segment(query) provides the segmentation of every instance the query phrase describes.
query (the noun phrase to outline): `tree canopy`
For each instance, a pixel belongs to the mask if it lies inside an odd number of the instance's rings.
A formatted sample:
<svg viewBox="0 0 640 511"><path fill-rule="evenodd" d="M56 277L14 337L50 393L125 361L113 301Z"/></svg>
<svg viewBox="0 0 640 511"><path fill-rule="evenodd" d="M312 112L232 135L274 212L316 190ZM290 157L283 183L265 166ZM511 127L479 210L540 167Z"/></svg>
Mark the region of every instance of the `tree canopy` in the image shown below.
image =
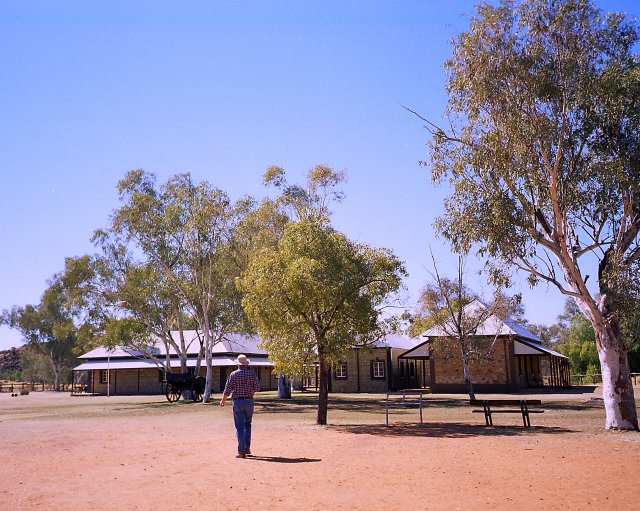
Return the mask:
<svg viewBox="0 0 640 511"><path fill-rule="evenodd" d="M302 376L305 364L313 364L318 359L320 366L320 391L317 422L326 425L328 380L331 363L337 362L348 348L359 343L366 344L372 335L379 331L380 308L388 294L398 289L405 271L403 265L389 250L373 248L352 242L341 233L312 219L288 223L277 247L263 249L253 257L238 283L244 294L243 305L249 318L255 325L278 371L294 376Z"/></svg>
<svg viewBox="0 0 640 511"><path fill-rule="evenodd" d="M82 327L75 324L73 315L67 306L68 300L65 289L57 275L51 282L37 305L27 305L23 307L14 307L10 310L4 310L0 319L0 324L5 323L11 328L20 331L29 348L40 355L49 362L54 378L54 390L60 390L61 378L63 370L70 368L77 355L76 348L82 349L79 340L82 336Z"/></svg>

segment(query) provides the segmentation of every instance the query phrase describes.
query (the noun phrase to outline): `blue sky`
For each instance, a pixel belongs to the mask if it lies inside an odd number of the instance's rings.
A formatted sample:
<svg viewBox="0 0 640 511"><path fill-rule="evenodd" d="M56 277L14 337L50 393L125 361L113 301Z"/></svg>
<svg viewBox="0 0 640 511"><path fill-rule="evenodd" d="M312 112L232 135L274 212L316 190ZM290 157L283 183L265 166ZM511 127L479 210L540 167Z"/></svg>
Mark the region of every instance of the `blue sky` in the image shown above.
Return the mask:
<svg viewBox="0 0 640 511"><path fill-rule="evenodd" d="M270 164L285 167L291 182L302 181L307 170L319 162L347 172L346 201L335 208L334 225L356 241L391 248L405 263L410 274L405 295L409 309L413 308L431 266L429 246L446 272L456 269L446 244L435 236L431 227L448 190L431 186L428 169L417 164L426 157L427 134L419 120L400 107L407 106L436 121L441 121L446 102L443 62L450 55L450 41L468 26L463 14L473 11L473 1L226 1L154 2L106 1L5 1L0 2L0 238L0 310L37 303L51 276L62 269L65 257L94 252L90 240L93 230L106 226L111 211L118 206L115 185L129 169L142 168L156 173L161 180L185 170L227 191L234 200L244 195L264 196L260 177ZM531 291L521 282L514 291L523 291L528 319L550 325L561 311L564 301L557 291L543 286ZM638 15L640 8L635 0L600 0L599 7ZM21 344L19 334L0 326L0 350ZM478 293L487 289L482 280L470 275Z"/></svg>

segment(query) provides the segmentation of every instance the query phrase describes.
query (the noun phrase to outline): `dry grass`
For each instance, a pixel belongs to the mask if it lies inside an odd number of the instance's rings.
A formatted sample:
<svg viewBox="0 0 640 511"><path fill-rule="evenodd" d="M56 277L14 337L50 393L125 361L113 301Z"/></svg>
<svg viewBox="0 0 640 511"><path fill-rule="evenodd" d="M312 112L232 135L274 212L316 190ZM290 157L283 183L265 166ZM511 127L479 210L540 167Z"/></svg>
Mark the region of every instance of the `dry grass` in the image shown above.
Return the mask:
<svg viewBox="0 0 640 511"><path fill-rule="evenodd" d="M186 415L194 417L226 414L218 406L219 396L214 396L209 404L200 404L181 400L176 403L170 403L162 396L85 396L69 398L68 394L45 392L12 398L8 395L1 395L3 412L0 422L18 422L36 420L51 420L62 421L83 418L119 419L143 415L172 416ZM601 431L604 423L604 407L597 388L588 387L565 394L521 395L517 397L541 399L545 414L532 415L532 425L568 431L595 432ZM329 394L329 424L334 426L385 425L385 394L339 394ZM256 411L261 421L311 425L315 424L317 405L317 394L310 392L294 392L292 399L280 401L275 392L261 392L256 397ZM484 425L483 414L471 414L473 407L468 404L468 397L463 395L436 395L424 394L422 403L424 424ZM389 403L389 421L391 425L408 424L418 424L420 418L418 396L410 395L403 401L401 396L391 396ZM495 416L495 425L521 426L521 417L517 414ZM485 398L514 397L513 395L489 395ZM640 400L636 401L640 410Z"/></svg>

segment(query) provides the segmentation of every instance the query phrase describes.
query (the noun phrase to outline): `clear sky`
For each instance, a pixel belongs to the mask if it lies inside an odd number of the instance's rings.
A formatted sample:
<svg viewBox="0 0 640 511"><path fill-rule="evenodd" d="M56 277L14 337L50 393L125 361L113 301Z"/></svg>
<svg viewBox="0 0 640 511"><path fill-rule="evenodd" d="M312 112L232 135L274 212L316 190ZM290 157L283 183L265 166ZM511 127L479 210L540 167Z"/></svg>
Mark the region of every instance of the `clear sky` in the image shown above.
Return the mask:
<svg viewBox="0 0 640 511"><path fill-rule="evenodd" d="M115 184L128 170L139 168L155 172L162 181L174 174L186 171L227 191L234 200L244 195L264 196L261 177L268 165L284 166L291 182L302 182L307 170L319 162L347 172L346 201L335 209L334 225L356 241L391 248L405 262L410 275L406 282L407 307L412 310L431 266L429 246L445 271L455 271L454 259L431 227L448 190L431 185L428 170L417 163L427 158L426 134L421 121L401 108L404 104L436 122L441 121L446 102L443 62L450 55L452 38L465 29L475 2L466 0L376 1L323 0L319 1L37 1L1 0L0 13L0 310L38 303L50 277L63 269L65 257L94 252L90 239L94 230L107 225L110 212L118 206ZM524 292L526 315L532 323L553 324L565 301L557 291L542 286L531 292L522 283L513 290ZM599 0L602 9L640 13L637 0ZM21 345L19 333L0 327L0 349ZM469 274L478 293L487 289L483 281Z"/></svg>

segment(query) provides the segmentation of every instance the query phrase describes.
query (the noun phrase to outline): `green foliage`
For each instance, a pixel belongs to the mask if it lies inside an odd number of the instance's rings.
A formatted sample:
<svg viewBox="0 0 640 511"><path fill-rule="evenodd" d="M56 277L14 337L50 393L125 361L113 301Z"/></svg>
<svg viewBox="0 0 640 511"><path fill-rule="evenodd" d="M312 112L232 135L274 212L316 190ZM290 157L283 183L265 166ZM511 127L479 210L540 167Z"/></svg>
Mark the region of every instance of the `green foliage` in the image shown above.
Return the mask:
<svg viewBox="0 0 640 511"><path fill-rule="evenodd" d="M636 343L630 350L628 353L630 371L634 373L640 373L640 343Z"/></svg>
<svg viewBox="0 0 640 511"><path fill-rule="evenodd" d="M416 337L437 324L435 318L421 312L417 312L411 319L411 323L408 329L408 334L412 337Z"/></svg>
<svg viewBox="0 0 640 511"><path fill-rule="evenodd" d="M600 374L598 351L596 346L594 330L590 323L579 310L572 299L567 299L563 313L558 318L556 328L558 332L557 341L554 345L554 349L568 357L571 364L571 370L573 374L588 375Z"/></svg>
<svg viewBox="0 0 640 511"><path fill-rule="evenodd" d="M341 203L344 198L343 192L336 187L346 179L343 172L336 171L325 165L317 165L308 171L306 186L302 186L297 184L291 185L287 183L285 170L280 167L274 166L267 169L264 175L263 182L267 185L272 185L281 192L276 202L291 211L293 217L299 220L311 220L325 224L329 222L330 213L329 204L333 202Z"/></svg>
<svg viewBox="0 0 640 511"><path fill-rule="evenodd" d="M607 427L638 429L633 388L626 375L626 358L614 354L627 351L629 344L617 332L617 325L628 340L639 324L637 275L640 217L637 213L640 197L640 58L634 51L639 38L636 24L620 14L604 14L589 0L502 0L496 5L480 3L468 29L454 41L453 56L445 64L448 74L448 133L434 126L430 149L433 181L450 183L454 191L445 201L445 213L436 222L436 227L460 254L476 246L480 255L489 257L493 282L508 284L513 269L525 271L532 286L543 280L574 298L597 332L597 345L612 376L605 383ZM598 300L586 284L588 277L598 280ZM595 260L598 266L590 270L583 267ZM622 397L614 403L614 394Z"/></svg>
<svg viewBox="0 0 640 511"><path fill-rule="evenodd" d="M24 381L43 383L53 383L55 380L55 376L51 364L45 355L32 347L24 350L21 357L23 368L21 376ZM65 380L61 374L60 378L62 382L69 382Z"/></svg>
<svg viewBox="0 0 640 511"><path fill-rule="evenodd" d="M302 375L303 363L319 353L329 362L339 361L346 350L360 339L366 339L379 328L379 308L388 294L399 288L401 276L405 274L403 266L389 251L356 244L337 231L310 221L290 222L277 248L265 248L254 256L238 283L244 293L243 306L264 340L264 344L279 371L292 375Z"/></svg>
<svg viewBox="0 0 640 511"><path fill-rule="evenodd" d="M101 251L100 255L67 260L67 284L74 292L77 305L88 310L101 344L127 346L144 353L151 353L146 347L157 337L181 357L182 371L186 371L186 347L181 340L174 339L169 332L198 328L202 334L209 361L212 346L230 331L239 331L246 323L235 279L246 262L246 246L234 232L241 219L253 212L254 202L246 198L233 205L224 192L205 181L196 184L188 173L176 175L158 185L155 175L141 170L135 170L128 173L118 184L119 197L122 204L114 213L108 228L95 231L93 240ZM247 223L243 233L253 234L252 227ZM153 359L159 366L163 366L163 360Z"/></svg>
<svg viewBox="0 0 640 511"><path fill-rule="evenodd" d="M462 253L477 245L480 254L492 257L492 277L499 282L509 282L508 272L514 267L529 272L532 286L543 279L565 290L581 294L586 308L597 315L597 305L583 284L577 260L590 251L604 263L598 276L602 290L622 292L607 297L621 311L624 285L631 276L627 265L635 260L633 249L640 221L632 212L639 199L640 177L637 163L640 152L640 113L639 58L631 52L638 37L635 26L619 14L604 15L589 1L526 0L516 3L505 0L496 6L480 3L468 31L455 40L452 59L447 60L450 132L435 128L430 145L433 181L450 181L455 191L445 202L445 214L435 222L438 230ZM555 257L567 281L562 283L549 259Z"/></svg>
<svg viewBox="0 0 640 511"><path fill-rule="evenodd" d="M326 424L328 372L329 365L339 361L349 347L358 344L364 345L380 331L380 309L388 295L398 289L405 271L401 262L389 251L355 243L325 224L307 219L288 224L276 247L267 247L256 253L238 281L239 288L244 292L243 307L263 340L263 345L276 365L276 371L293 376L304 374L304 365L320 360L320 393L318 403L318 424Z"/></svg>
<svg viewBox="0 0 640 511"><path fill-rule="evenodd" d="M0 370L0 380L17 381L23 381L23 370Z"/></svg>
<svg viewBox="0 0 640 511"><path fill-rule="evenodd" d="M568 342L556 346L556 350L570 358L571 366L571 370L573 374L588 374L589 370L596 374L600 374L599 364L599 360L594 338L588 339L581 339L579 332L574 333L570 333ZM595 366L595 371L592 370Z"/></svg>
<svg viewBox="0 0 640 511"><path fill-rule="evenodd" d="M528 328L546 342L553 344L555 350L569 357L573 374L600 375L599 359L595 339L595 334L593 328L572 299L566 299L563 313L559 315L555 324L547 327L536 325L528 325ZM628 353L630 372L640 372L640 347L636 341L631 347Z"/></svg>
<svg viewBox="0 0 640 511"><path fill-rule="evenodd" d="M39 304L21 307L15 306L10 310L3 311L1 322L20 332L29 347L22 354L23 376L30 377L38 376L44 379L53 380L56 390L59 390L63 372L73 365L75 352L78 342L78 329L74 322L74 316L67 307L68 298L64 287L59 277L55 277L45 291Z"/></svg>

